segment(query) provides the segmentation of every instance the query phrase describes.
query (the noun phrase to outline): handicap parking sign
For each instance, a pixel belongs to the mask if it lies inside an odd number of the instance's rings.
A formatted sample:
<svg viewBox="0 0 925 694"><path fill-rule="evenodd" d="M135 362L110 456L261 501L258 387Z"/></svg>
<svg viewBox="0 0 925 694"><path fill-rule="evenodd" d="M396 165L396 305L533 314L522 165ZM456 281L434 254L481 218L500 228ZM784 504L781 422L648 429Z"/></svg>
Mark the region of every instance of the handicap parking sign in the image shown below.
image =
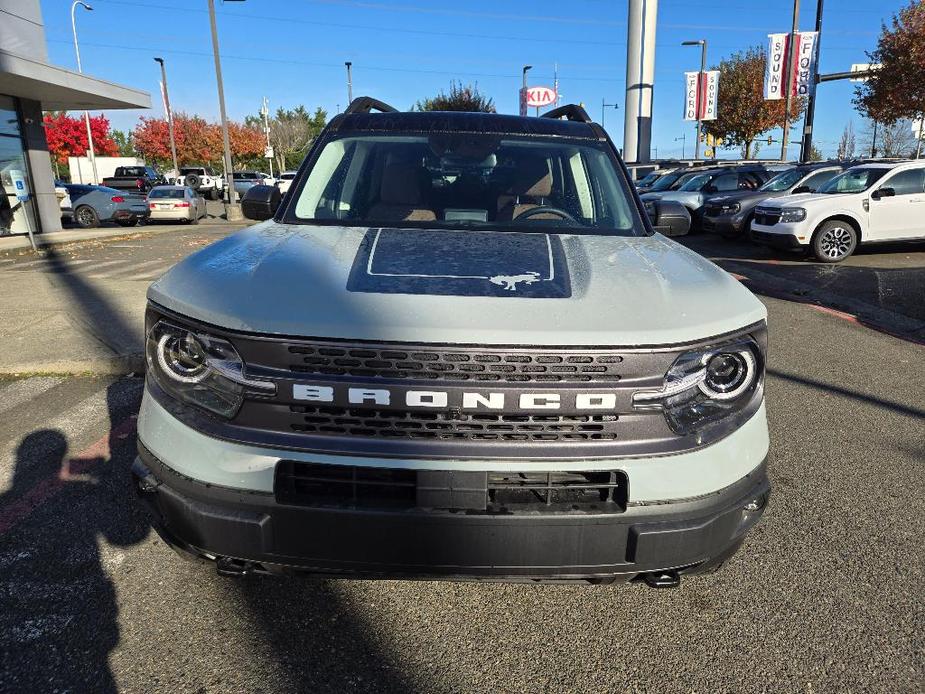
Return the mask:
<svg viewBox="0 0 925 694"><path fill-rule="evenodd" d="M29 199L29 193L23 172L19 170L10 170L10 177L16 192L17 200L24 201Z"/></svg>

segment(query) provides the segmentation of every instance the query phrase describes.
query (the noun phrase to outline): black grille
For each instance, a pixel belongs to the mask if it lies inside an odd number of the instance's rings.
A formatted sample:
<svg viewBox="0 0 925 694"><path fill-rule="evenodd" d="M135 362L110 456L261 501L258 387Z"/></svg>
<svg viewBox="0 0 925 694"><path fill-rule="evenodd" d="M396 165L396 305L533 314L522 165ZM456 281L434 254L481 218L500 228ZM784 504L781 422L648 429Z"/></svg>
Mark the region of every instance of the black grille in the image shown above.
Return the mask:
<svg viewBox="0 0 925 694"><path fill-rule="evenodd" d="M332 407L291 405L288 409L299 419L289 425L293 431L318 435L441 440L551 442L566 441L604 441L616 439L619 417L615 414L593 415L537 415L473 414L360 408L350 409Z"/></svg>
<svg viewBox="0 0 925 694"><path fill-rule="evenodd" d="M530 511L550 513L573 512L617 513L625 510L627 487L625 475L619 471L572 472L474 472L422 471L402 469L331 465L283 460L276 467L275 492L277 502L293 505L351 508L481 512L504 514Z"/></svg>
<svg viewBox="0 0 925 694"><path fill-rule="evenodd" d="M704 215L713 217L723 215L723 209L721 205L715 205L709 204L704 206Z"/></svg>
<svg viewBox="0 0 925 694"><path fill-rule="evenodd" d="M435 381L531 382L616 382L620 380L623 357L617 354L594 352L556 352L542 353L515 351L495 351L468 349L403 349L376 347L340 347L331 345L302 343L288 346L291 362L286 367L295 373L375 379L409 379Z"/></svg>
<svg viewBox="0 0 925 694"><path fill-rule="evenodd" d="M780 219L780 214L779 210L772 210L765 208L757 208L754 219L757 224L769 226L776 225Z"/></svg>

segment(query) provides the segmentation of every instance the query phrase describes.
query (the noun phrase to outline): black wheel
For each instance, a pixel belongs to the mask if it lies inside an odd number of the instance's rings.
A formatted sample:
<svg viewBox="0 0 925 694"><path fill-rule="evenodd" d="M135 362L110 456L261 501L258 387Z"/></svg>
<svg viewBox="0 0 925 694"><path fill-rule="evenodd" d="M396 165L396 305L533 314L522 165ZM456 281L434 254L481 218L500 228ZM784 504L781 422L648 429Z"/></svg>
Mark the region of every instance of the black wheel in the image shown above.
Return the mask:
<svg viewBox="0 0 925 694"><path fill-rule="evenodd" d="M123 227L133 227L138 225L138 220L134 218L130 219L122 220L117 220L117 224Z"/></svg>
<svg viewBox="0 0 925 694"><path fill-rule="evenodd" d="M191 188L195 189L199 187L200 183L200 179L198 175L194 174L188 174L184 180L185 185Z"/></svg>
<svg viewBox="0 0 925 694"><path fill-rule="evenodd" d="M86 205L77 207L74 211L74 221L82 228L89 228L98 227L100 222L97 214L93 208Z"/></svg>
<svg viewBox="0 0 925 694"><path fill-rule="evenodd" d="M192 218L188 219L188 224L195 225L199 225L199 220L198 213L197 211L197 215Z"/></svg>
<svg viewBox="0 0 925 694"><path fill-rule="evenodd" d="M828 263L834 263L842 261L852 254L857 247L858 239L858 234L855 228L849 223L839 220L830 220L821 225L814 234L811 244L812 253L819 262Z"/></svg>

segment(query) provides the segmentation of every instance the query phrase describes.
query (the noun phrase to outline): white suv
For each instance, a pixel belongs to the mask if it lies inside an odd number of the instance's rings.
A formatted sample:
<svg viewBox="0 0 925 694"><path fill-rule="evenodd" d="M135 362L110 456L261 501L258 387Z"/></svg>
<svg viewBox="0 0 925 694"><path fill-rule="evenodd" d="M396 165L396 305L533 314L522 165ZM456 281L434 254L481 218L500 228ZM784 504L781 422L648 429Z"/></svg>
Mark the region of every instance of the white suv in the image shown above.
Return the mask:
<svg viewBox="0 0 925 694"><path fill-rule="evenodd" d="M862 243L925 239L925 160L899 163L873 163L856 166L835 177L813 194L792 195L764 201L757 206L751 229L755 242L781 248L809 248L820 262L833 263L846 259Z"/></svg>

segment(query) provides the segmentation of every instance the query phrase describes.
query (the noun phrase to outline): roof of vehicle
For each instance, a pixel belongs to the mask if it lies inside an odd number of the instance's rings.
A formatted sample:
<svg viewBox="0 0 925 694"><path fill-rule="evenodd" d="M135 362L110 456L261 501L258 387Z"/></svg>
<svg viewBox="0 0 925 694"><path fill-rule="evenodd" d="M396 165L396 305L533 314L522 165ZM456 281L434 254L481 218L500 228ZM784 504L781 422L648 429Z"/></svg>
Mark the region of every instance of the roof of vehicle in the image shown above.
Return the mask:
<svg viewBox="0 0 925 694"><path fill-rule="evenodd" d="M328 127L345 131L371 131L458 132L569 137L591 139L599 139L597 129L589 123L540 117L526 117L498 114L467 112L404 112L343 114L336 117Z"/></svg>
<svg viewBox="0 0 925 694"><path fill-rule="evenodd" d="M178 185L159 185L152 188L151 190L163 190L167 189L180 190L185 190L188 186Z"/></svg>
<svg viewBox="0 0 925 694"><path fill-rule="evenodd" d="M909 160L905 161L860 163L850 167L851 169L858 168L877 168L890 169L902 166L916 165L925 166L925 160Z"/></svg>

